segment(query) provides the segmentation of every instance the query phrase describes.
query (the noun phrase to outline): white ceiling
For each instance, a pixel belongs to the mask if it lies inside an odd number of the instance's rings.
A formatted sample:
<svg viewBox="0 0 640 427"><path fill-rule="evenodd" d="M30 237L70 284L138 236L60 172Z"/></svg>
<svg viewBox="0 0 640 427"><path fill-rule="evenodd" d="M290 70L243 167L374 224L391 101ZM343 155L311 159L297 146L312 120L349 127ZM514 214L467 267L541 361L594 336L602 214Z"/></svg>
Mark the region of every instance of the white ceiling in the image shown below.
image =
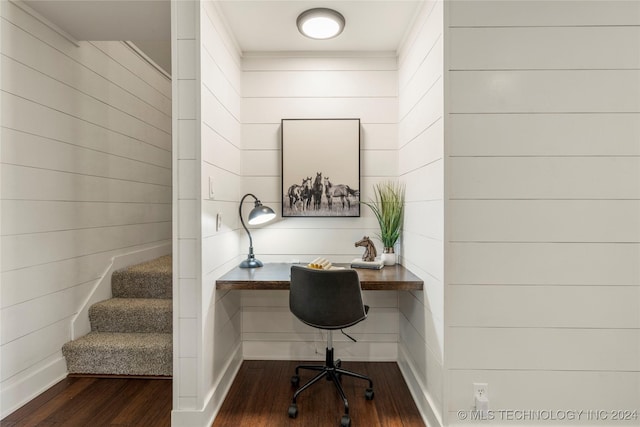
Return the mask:
<svg viewBox="0 0 640 427"><path fill-rule="evenodd" d="M241 52L347 51L395 51L401 43L423 0L278 0L221 0L216 2ZM24 0L26 4L78 40L130 40L170 73L170 0ZM309 39L298 33L295 21L298 15L305 10L313 7L328 7L339 11L346 19L345 31L335 39L321 41Z"/></svg>
<svg viewBox="0 0 640 427"><path fill-rule="evenodd" d="M415 15L420 1L414 0L318 0L314 1L304 0L275 1L271 0L225 0L218 2L223 14L240 47L243 52L286 51L395 51L401 42ZM337 10L346 18L345 30L338 37L328 40L313 40L303 36L297 31L296 20L297 16L309 8L326 7Z"/></svg>

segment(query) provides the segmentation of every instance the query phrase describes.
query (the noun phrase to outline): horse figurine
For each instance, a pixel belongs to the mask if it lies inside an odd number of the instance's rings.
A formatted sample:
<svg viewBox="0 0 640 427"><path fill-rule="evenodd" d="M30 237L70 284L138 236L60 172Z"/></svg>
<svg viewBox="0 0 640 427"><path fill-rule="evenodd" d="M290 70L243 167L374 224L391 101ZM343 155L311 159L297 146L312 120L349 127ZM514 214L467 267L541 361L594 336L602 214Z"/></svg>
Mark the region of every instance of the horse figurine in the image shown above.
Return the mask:
<svg viewBox="0 0 640 427"><path fill-rule="evenodd" d="M376 256L377 256L377 252L375 247L373 243L368 236L364 236L360 241L355 242L355 247L365 247L365 251L361 259L366 262L374 261Z"/></svg>
<svg viewBox="0 0 640 427"><path fill-rule="evenodd" d="M322 198L324 187L322 183L322 172L317 172L311 191L313 199L313 205L315 210L319 210L321 208Z"/></svg>

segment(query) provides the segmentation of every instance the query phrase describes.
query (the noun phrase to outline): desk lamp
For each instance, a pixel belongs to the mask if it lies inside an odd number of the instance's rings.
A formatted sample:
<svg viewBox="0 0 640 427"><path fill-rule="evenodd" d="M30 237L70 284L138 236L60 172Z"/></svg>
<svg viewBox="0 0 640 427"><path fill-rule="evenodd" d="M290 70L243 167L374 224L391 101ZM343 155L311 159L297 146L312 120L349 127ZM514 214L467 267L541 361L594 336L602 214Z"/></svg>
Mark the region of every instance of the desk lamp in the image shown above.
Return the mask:
<svg viewBox="0 0 640 427"><path fill-rule="evenodd" d="M239 208L239 214L242 225L247 233L250 241L248 257L238 266L241 268L251 268L262 267L263 263L255 258L253 250L252 237L243 219L242 210L243 203L246 197L250 196L254 198L254 207L249 214L248 221L249 225L256 225L265 223L275 218L276 214L270 207L264 206L256 196L250 193L248 193L242 197Z"/></svg>

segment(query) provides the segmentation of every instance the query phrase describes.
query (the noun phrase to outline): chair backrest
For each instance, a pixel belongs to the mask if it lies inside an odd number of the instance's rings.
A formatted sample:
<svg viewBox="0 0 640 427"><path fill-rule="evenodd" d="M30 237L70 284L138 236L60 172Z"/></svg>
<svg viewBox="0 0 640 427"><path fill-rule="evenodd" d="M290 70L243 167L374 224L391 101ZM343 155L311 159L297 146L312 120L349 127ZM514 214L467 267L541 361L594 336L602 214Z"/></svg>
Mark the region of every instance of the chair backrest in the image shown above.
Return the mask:
<svg viewBox="0 0 640 427"><path fill-rule="evenodd" d="M366 318L366 312L363 302L359 278L357 272L351 269L322 270L312 269L300 266L291 266L290 292L289 303L291 312L304 323L317 328L326 329L342 329L358 323Z"/></svg>

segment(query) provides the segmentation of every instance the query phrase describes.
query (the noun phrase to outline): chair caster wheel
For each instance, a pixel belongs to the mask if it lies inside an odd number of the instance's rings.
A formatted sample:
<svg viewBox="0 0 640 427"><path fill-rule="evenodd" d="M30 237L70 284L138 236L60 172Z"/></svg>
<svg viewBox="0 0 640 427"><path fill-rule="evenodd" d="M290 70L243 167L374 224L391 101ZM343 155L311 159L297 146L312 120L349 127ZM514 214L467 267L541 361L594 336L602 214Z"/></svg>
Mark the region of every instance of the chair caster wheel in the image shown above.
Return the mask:
<svg viewBox="0 0 640 427"><path fill-rule="evenodd" d="M344 415L341 419L340 427L350 427L351 423L350 419L348 415Z"/></svg>
<svg viewBox="0 0 640 427"><path fill-rule="evenodd" d="M373 389L369 388L365 390L365 396L366 400L372 400L374 397L374 393Z"/></svg>
<svg viewBox="0 0 640 427"><path fill-rule="evenodd" d="M296 418L298 413L297 405L292 403L288 409L288 416L291 418Z"/></svg>
<svg viewBox="0 0 640 427"><path fill-rule="evenodd" d="M299 385L300 381L300 377L296 375L294 376L292 376L290 382L291 380L291 385L297 388Z"/></svg>

